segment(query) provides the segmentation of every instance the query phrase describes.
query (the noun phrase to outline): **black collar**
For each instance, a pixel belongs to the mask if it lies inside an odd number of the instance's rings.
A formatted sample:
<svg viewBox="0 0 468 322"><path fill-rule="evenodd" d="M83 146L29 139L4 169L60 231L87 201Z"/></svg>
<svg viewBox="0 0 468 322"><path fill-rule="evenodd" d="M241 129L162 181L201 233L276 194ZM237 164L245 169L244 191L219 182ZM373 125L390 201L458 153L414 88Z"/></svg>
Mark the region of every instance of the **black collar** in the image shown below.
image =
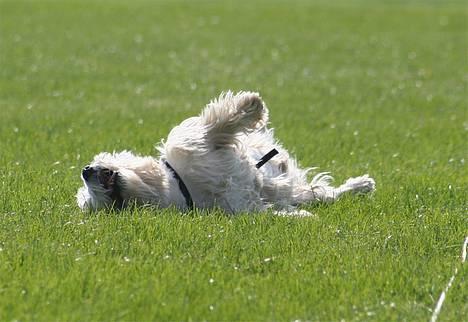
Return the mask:
<svg viewBox="0 0 468 322"><path fill-rule="evenodd" d="M187 187L181 178L175 170L168 162L169 161L165 160L164 163L172 172L179 185L179 188L185 199L187 207L192 210L194 207L193 201Z"/></svg>
<svg viewBox="0 0 468 322"><path fill-rule="evenodd" d="M272 149L272 150L262 157L258 163L256 164L256 168L259 169L261 167L276 155L280 153L275 149Z"/></svg>

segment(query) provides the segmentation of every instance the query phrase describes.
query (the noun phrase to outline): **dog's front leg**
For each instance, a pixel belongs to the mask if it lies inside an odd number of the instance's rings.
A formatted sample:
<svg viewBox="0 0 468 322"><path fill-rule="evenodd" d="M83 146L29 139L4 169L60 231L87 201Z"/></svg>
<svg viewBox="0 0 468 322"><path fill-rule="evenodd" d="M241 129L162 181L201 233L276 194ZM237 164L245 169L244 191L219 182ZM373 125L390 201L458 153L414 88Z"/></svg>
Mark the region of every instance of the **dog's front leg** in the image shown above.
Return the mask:
<svg viewBox="0 0 468 322"><path fill-rule="evenodd" d="M202 125L206 127L207 131L207 138L217 148L233 143L237 134L242 132L246 133L265 126L268 120L268 111L264 103L258 93L246 92L240 92L235 95L231 92L224 93L216 100L209 103L201 113L200 118Z"/></svg>
<svg viewBox="0 0 468 322"><path fill-rule="evenodd" d="M354 178L350 178L343 184L338 187L329 186L333 178L326 173L322 173L317 175L316 175L312 181L311 187L313 194L315 200L323 202L334 202L344 194L349 193L362 194L371 192L375 190L375 183L374 179L370 178L367 174L359 177Z"/></svg>

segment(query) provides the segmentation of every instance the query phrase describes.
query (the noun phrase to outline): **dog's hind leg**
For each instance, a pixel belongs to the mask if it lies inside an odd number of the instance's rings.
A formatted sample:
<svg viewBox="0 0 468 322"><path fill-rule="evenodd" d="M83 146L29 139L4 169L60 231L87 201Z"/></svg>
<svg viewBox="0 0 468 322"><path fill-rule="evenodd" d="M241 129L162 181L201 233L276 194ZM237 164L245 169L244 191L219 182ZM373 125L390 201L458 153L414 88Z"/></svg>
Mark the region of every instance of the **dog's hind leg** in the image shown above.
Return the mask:
<svg viewBox="0 0 468 322"><path fill-rule="evenodd" d="M332 178L328 173L320 173L314 177L311 183L307 183L302 175L294 176L281 176L273 178L265 178L262 190L262 196L264 200L277 206L284 207L289 205L296 206L304 204L322 202L331 203L339 199L342 195L347 193L362 194L371 192L375 190L375 181L367 175L349 179L343 184L338 187L331 186Z"/></svg>
<svg viewBox="0 0 468 322"><path fill-rule="evenodd" d="M221 94L218 99L212 101L205 107L200 116L200 120L203 126L207 127L207 135L209 140L213 143L216 148L232 144L235 140L237 133L246 133L260 129L266 125L268 120L268 110L258 93L248 92L241 92L234 94L231 91Z"/></svg>

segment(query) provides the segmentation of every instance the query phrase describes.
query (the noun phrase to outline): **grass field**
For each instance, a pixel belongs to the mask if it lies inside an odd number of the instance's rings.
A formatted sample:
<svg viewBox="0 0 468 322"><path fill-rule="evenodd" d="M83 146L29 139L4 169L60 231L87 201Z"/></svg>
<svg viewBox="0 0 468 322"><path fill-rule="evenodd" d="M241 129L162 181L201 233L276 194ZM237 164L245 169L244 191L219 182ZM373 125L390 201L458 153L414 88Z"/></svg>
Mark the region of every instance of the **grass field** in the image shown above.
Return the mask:
<svg viewBox="0 0 468 322"><path fill-rule="evenodd" d="M464 1L316 1L0 1L0 321L229 320L300 321L429 321L438 298L455 270L459 269L439 316L439 321L461 321L468 316L467 266L460 263L461 244L468 233L467 208L468 183L467 50L467 7ZM331 171L338 181L368 172L377 180L377 191L372 197L346 198L331 206L306 206L317 218L287 218L264 214L229 216L219 212L180 214L173 210L127 210L120 213L81 214L75 202L81 168L99 151L130 149L141 154L154 154L154 146L175 124L196 113L213 97L226 89L260 91L270 109L272 125L281 141L296 155L303 166L318 166L320 171Z"/></svg>

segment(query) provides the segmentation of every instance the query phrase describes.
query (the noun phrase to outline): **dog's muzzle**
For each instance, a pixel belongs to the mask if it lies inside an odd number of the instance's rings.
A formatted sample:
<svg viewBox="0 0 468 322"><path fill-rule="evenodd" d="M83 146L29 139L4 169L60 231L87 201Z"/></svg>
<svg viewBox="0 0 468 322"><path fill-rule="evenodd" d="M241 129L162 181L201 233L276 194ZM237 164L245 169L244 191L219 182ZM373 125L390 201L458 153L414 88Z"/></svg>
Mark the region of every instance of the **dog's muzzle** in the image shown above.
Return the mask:
<svg viewBox="0 0 468 322"><path fill-rule="evenodd" d="M92 176L95 171L92 167L88 166L85 166L82 171L82 176L85 181L86 181Z"/></svg>

